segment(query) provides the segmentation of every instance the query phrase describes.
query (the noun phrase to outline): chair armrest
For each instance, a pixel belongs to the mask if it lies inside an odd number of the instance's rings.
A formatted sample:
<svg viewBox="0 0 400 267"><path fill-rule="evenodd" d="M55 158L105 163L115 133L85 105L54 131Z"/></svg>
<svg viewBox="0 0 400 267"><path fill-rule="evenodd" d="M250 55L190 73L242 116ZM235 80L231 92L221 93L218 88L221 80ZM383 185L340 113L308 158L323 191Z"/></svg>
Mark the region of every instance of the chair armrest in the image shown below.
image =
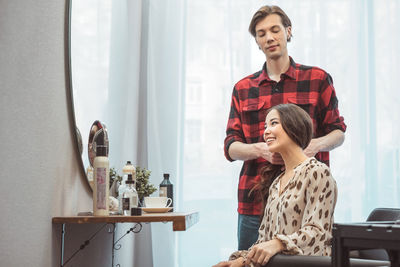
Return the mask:
<svg viewBox="0 0 400 267"><path fill-rule="evenodd" d="M278 254L271 258L269 262L265 267L278 267L276 266L283 267L330 267L331 265L331 257L319 256L312 256L294 255L290 255Z"/></svg>
<svg viewBox="0 0 400 267"><path fill-rule="evenodd" d="M294 255L290 255L278 254L271 258L268 264L263 267L325 267L331 267L332 265L331 261L331 257L325 256L312 256ZM350 266L354 267L383 266L390 266L390 261L382 261L359 259L350 259Z"/></svg>

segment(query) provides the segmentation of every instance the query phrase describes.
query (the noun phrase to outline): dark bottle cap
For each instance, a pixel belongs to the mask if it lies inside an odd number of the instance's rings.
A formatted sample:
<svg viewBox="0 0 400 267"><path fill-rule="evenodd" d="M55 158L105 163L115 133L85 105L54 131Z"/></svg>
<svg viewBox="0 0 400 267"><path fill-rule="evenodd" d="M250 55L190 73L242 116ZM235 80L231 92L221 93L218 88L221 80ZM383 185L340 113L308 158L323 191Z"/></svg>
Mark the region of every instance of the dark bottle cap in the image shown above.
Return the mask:
<svg viewBox="0 0 400 267"><path fill-rule="evenodd" d="M132 179L132 174L128 174L128 177L125 183L128 184L134 184L135 181Z"/></svg>
<svg viewBox="0 0 400 267"><path fill-rule="evenodd" d="M93 139L96 147L96 156L106 156L108 155L107 146L105 139L105 135L103 129L102 129L98 131L97 131Z"/></svg>
<svg viewBox="0 0 400 267"><path fill-rule="evenodd" d="M107 156L107 147L104 145L97 145L96 148L96 156Z"/></svg>
<svg viewBox="0 0 400 267"><path fill-rule="evenodd" d="M164 179L169 179L169 174L168 173L164 173L163 175Z"/></svg>

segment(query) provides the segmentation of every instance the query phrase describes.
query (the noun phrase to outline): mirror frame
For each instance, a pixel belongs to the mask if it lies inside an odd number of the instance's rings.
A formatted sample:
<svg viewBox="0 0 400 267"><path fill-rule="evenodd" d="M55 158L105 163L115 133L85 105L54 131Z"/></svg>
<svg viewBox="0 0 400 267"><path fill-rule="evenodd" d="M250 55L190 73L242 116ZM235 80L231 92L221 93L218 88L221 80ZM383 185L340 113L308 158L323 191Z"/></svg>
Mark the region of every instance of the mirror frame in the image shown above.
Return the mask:
<svg viewBox="0 0 400 267"><path fill-rule="evenodd" d="M78 131L75 129L79 129L76 124L74 104L72 76L71 51L71 22L72 0L66 0L66 12L65 19L64 38L65 52L64 56L65 62L65 72L67 100L68 104L69 104L70 126L72 129L74 140L75 153L79 163L78 163L80 171L83 177L85 177L86 183L91 192L92 188L90 185L88 180L83 162L82 156L83 156L80 152L78 138Z"/></svg>

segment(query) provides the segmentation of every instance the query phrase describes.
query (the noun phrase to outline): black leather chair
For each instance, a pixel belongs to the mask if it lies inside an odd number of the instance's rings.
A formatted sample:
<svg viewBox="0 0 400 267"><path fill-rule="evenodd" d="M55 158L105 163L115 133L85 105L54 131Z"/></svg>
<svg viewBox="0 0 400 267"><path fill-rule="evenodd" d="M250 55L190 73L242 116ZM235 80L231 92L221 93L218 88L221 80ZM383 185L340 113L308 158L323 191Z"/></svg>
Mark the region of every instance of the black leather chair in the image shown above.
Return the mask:
<svg viewBox="0 0 400 267"><path fill-rule="evenodd" d="M375 208L370 214L367 219L367 222L370 223L374 222L375 223L394 222L398 221L400 224L400 209L396 208ZM357 258L368 259L382 260L387 261L389 260L389 256L386 250L382 249L367 249L365 250L360 250L355 253Z"/></svg>
<svg viewBox="0 0 400 267"><path fill-rule="evenodd" d="M282 254L278 254L273 257L265 267L328 267L332 266L332 261L331 257L319 256L284 255ZM369 249L365 250L355 251L357 252L352 254L358 258L350 258L350 266L354 267L369 266L390 266L390 263L388 253L382 249ZM378 208L373 210L367 218L367 223L375 222L379 223L390 222L400 220L400 209L390 208Z"/></svg>
<svg viewBox="0 0 400 267"><path fill-rule="evenodd" d="M367 222L375 221L379 222L386 221L395 221L400 220L400 208L376 208L370 213L367 219Z"/></svg>
<svg viewBox="0 0 400 267"><path fill-rule="evenodd" d="M292 255L288 255L278 254L273 257L265 267L332 267L331 257L325 256L310 256ZM350 267L373 267L390 266L390 262L388 261L369 260L363 259L358 259L350 258Z"/></svg>

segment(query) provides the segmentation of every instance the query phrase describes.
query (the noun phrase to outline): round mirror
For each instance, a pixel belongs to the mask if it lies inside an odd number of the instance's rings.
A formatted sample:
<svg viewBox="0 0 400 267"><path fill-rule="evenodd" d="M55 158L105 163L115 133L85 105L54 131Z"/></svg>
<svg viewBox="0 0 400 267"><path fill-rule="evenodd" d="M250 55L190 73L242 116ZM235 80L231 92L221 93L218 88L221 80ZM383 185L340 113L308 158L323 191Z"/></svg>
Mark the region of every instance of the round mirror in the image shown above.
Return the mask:
<svg viewBox="0 0 400 267"><path fill-rule="evenodd" d="M147 94L146 90L140 91L141 85L146 79L141 78L140 64L141 52L141 1L122 1L94 0L76 1L70 0L69 46L71 83L72 88L71 93L76 126L81 133L83 145L82 160L82 171L90 174L89 137L93 128L93 122L98 121L106 124L110 133L109 138L111 149L109 156L110 168L120 173L126 161L130 160L136 165L135 159L137 155L135 149L139 147L138 140L139 127L145 108Z"/></svg>
<svg viewBox="0 0 400 267"><path fill-rule="evenodd" d="M71 99L75 121L76 131L76 136L82 161L82 171L85 173L90 186L92 188L93 171L91 167L95 156L95 147L94 143L96 135L103 131L107 134L107 130L103 122L107 122L107 108L109 100L108 84L109 62L109 45L111 21L111 11L112 1L96 0L75 1L69 0L69 38L68 42L69 54L69 63L71 94Z"/></svg>

